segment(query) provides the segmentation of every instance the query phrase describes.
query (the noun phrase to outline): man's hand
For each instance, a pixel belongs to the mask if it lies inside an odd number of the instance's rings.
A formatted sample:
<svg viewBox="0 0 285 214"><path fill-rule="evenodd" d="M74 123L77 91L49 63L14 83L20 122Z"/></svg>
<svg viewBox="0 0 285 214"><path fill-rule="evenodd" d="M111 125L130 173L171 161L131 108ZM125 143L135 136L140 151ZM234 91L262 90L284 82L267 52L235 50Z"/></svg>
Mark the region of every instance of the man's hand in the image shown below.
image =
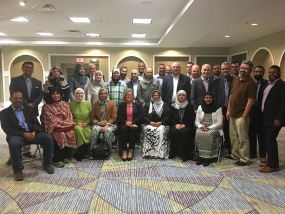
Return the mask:
<svg viewBox="0 0 285 214"><path fill-rule="evenodd" d="M33 103L28 103L27 106L29 106L33 108L35 107Z"/></svg>
<svg viewBox="0 0 285 214"><path fill-rule="evenodd" d="M281 122L277 120L274 120L274 126L280 126L281 124Z"/></svg>
<svg viewBox="0 0 285 214"><path fill-rule="evenodd" d="M35 137L33 133L28 132L24 132L22 135L26 141L30 142L34 141L34 139Z"/></svg>
<svg viewBox="0 0 285 214"><path fill-rule="evenodd" d="M226 119L229 120L230 120L230 114L228 110L226 114Z"/></svg>

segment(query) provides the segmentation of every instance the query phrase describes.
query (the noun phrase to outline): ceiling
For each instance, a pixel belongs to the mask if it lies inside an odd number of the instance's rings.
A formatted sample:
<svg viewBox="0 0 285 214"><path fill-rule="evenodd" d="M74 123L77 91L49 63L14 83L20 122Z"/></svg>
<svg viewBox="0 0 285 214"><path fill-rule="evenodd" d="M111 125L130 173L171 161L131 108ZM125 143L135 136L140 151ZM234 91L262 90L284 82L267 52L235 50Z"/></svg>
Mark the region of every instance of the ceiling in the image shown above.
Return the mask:
<svg viewBox="0 0 285 214"><path fill-rule="evenodd" d="M36 46L50 45L65 46L87 46L120 47L124 46L169 47L183 48L188 47L229 47L280 31L285 30L285 0L27 0L24 7L19 5L20 0L0 0L0 32L7 34L6 36L0 36L0 46L10 45L17 46L25 46L29 45ZM153 18L151 25L137 24L132 24L132 18ZM92 23L72 23L67 17L88 17ZM20 23L10 22L10 20L21 16L25 17L30 22ZM130 37L134 33L143 33L147 34L146 38L140 39ZM51 37L43 37L36 34L36 32L49 32L55 35ZM102 36L98 38L86 37L84 33L97 33ZM252 26L251 23L257 23L257 26ZM75 34L68 31L79 31ZM230 38L224 38L227 34Z"/></svg>

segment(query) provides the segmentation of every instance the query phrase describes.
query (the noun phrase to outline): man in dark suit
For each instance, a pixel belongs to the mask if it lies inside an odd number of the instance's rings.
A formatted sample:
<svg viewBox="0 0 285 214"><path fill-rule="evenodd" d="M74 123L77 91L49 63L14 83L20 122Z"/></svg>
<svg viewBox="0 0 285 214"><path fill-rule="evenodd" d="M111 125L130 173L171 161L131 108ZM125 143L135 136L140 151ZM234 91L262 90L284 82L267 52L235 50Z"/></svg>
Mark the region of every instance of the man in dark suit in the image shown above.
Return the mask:
<svg viewBox="0 0 285 214"><path fill-rule="evenodd" d="M274 65L269 68L269 79L268 86L264 89L262 102L261 106L261 110L263 113L263 124L264 138L266 146L267 156L267 163L261 163L260 166L263 167L259 171L264 173L268 173L272 172L277 171L279 167L278 146L276 139L282 126L285 122L284 117L285 119L285 111L284 113L285 105L285 83L281 80L280 76L281 74L281 70L279 66Z"/></svg>
<svg viewBox="0 0 285 214"><path fill-rule="evenodd" d="M23 104L33 108L36 115L37 116L39 115L38 110L38 106L42 99L44 95L42 87L42 83L41 81L37 79L32 77L33 72L34 70L34 66L33 62L27 61L22 64L22 69L23 75L16 77L12 78L11 81L9 88L10 92L10 96L15 92L21 92L23 97ZM32 158L33 156L30 151L30 145L28 145L23 148L23 154L24 156Z"/></svg>
<svg viewBox="0 0 285 214"><path fill-rule="evenodd" d="M198 106L202 104L204 96L206 92L211 91L212 83L211 79L210 81L209 79L209 75L211 71L211 66L208 64L204 64L202 67L201 74L202 72L202 76L192 81L191 96L191 102L194 107L195 112L198 108Z"/></svg>
<svg viewBox="0 0 285 214"><path fill-rule="evenodd" d="M213 66L213 70L214 76L209 77L210 80L212 81L220 78L221 76L221 66L218 64L217 64Z"/></svg>
<svg viewBox="0 0 285 214"><path fill-rule="evenodd" d="M251 110L250 117L251 121L249 125L249 131L248 136L249 134L250 148L250 158L256 158L257 156L257 136L258 138L259 155L261 164L266 162L266 148L264 140L262 118L261 105L263 94L263 92L265 88L268 84L268 80L263 79L265 68L259 65L254 68L253 73L254 75L254 79L257 85L257 92L255 101L253 106Z"/></svg>
<svg viewBox="0 0 285 214"><path fill-rule="evenodd" d="M226 118L226 114L228 105L228 100L233 79L235 78L230 75L230 63L224 61L221 65L221 72L222 74L220 78L218 78L213 81L212 90L214 96L214 100L216 104L217 107L221 107L224 118L225 118ZM229 134L229 121L225 119L224 119L223 128L225 143L229 155L231 155L231 144ZM230 158L230 156L226 156L225 158Z"/></svg>
<svg viewBox="0 0 285 214"><path fill-rule="evenodd" d="M184 90L187 95L187 99L190 103L191 87L190 82L190 78L180 73L181 69L181 67L179 63L175 62L171 65L172 69L172 74L171 74L164 76L161 90L162 96L162 100L169 105L170 107L171 103L175 102L177 93L180 90Z"/></svg>
<svg viewBox="0 0 285 214"><path fill-rule="evenodd" d="M137 101L138 100L137 97L137 89L139 81L138 77L139 75L137 70L135 69L134 68L131 72L131 82L130 80L127 84L127 87L133 90L134 95L134 99Z"/></svg>
<svg viewBox="0 0 285 214"><path fill-rule="evenodd" d="M30 106L23 105L23 97L21 92L13 92L10 98L12 104L7 108L1 111L1 126L3 130L6 134L8 143L14 175L15 180L18 181L23 180L23 176L22 171L24 168L22 161L22 157L21 152L23 146L27 144L41 144L43 147L43 168L46 172L50 174L55 173L51 165L53 152L53 148L54 144L52 136L44 133L40 132L40 125L35 114L33 110Z"/></svg>

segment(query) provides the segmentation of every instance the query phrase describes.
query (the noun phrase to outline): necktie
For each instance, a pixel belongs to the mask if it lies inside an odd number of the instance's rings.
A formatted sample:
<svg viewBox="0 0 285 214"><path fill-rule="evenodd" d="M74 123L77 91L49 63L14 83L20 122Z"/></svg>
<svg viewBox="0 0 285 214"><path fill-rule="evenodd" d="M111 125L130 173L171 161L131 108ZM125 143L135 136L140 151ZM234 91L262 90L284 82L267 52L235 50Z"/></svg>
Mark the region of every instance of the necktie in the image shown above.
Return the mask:
<svg viewBox="0 0 285 214"><path fill-rule="evenodd" d="M224 106L227 107L228 106L228 102L229 88L228 83L226 78L225 80L225 84L224 82L225 86L225 99Z"/></svg>

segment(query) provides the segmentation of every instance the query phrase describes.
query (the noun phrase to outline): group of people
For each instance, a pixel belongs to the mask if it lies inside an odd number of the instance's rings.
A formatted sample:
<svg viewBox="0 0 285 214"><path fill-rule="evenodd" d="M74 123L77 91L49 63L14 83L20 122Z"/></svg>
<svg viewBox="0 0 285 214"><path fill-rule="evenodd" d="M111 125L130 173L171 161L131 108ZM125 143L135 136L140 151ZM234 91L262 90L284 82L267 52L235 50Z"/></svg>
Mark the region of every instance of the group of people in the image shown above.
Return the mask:
<svg viewBox="0 0 285 214"><path fill-rule="evenodd" d="M10 95L11 106L1 112L1 126L7 136L15 180L23 180L23 168L21 152L23 146L23 155L32 157L28 145L34 143L43 145L44 154L43 167L49 174L54 172L52 165L56 167L62 167L73 157L79 161L86 158L95 159L92 150L97 143L98 138L104 138L107 143L112 144L117 136L120 143L122 161L131 161L134 156L135 143L141 140L142 148L142 156L150 158L175 158L184 161L193 159L196 146L199 156L196 164L208 166L213 158L217 156L223 139L230 155L225 158L236 160L235 165L242 166L249 164L250 158L256 157L256 136L258 136L261 172L272 172L278 170L279 164L277 143L276 138L282 125L284 116L283 111L285 103L284 88L284 83L280 78L281 68L275 65L269 68L269 82L262 79L265 71L261 65L254 68L251 61L246 60L241 63L240 68L238 63L232 63L232 72L230 68L230 63L225 62L213 67L214 77L209 77L212 67L208 64L204 64L200 72L200 66L189 62L186 67L187 75L182 74L180 64L175 62L170 66L171 70L167 73L165 64L158 64L158 75L154 77L152 68L147 68L143 62L138 63L138 69L131 70L131 80L126 77L128 69L124 66L119 69L113 68L111 80L106 83L102 71L96 69L94 64L89 64L89 75L85 74L84 65L80 63L76 64L73 75L66 81L60 69L56 66L52 67L43 88L40 81L32 77L34 66L32 62L24 62L22 66L23 75L11 79L10 90ZM38 105L44 97L44 102L40 116L41 126L37 119L38 111ZM249 143L249 135L255 143ZM250 75L254 69L254 80Z"/></svg>

